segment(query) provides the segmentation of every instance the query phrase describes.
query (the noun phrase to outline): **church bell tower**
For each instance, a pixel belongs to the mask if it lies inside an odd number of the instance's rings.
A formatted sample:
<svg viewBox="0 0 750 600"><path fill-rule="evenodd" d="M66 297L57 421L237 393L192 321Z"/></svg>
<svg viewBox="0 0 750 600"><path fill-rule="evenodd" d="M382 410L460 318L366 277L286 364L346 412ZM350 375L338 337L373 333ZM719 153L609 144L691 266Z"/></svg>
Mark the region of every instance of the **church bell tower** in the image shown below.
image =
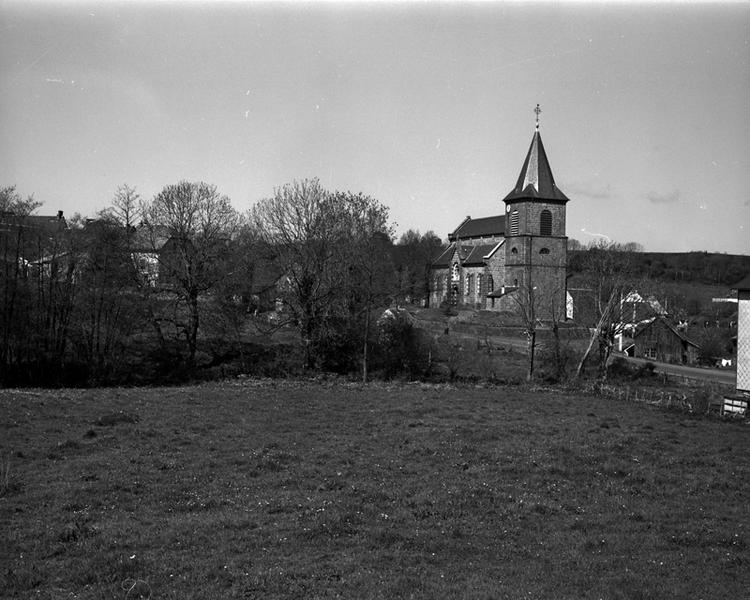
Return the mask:
<svg viewBox="0 0 750 600"><path fill-rule="evenodd" d="M566 314L566 291L567 240L565 223L567 196L556 186L539 131L539 115L541 111L538 104L535 109L536 126L531 144L515 187L503 200L505 204L505 259L505 286L518 288L517 295L532 290L537 318L564 319Z"/></svg>

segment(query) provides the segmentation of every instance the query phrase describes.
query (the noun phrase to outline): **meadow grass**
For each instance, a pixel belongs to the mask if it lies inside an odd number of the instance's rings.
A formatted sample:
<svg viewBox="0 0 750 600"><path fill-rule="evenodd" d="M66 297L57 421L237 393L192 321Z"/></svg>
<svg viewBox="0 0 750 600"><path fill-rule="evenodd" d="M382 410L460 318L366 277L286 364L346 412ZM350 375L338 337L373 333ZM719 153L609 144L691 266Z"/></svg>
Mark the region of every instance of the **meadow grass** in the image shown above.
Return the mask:
<svg viewBox="0 0 750 600"><path fill-rule="evenodd" d="M0 390L0 452L7 475L0 497L0 596L24 598L315 598L518 599L750 598L750 433L744 424L696 418L635 403L514 386L484 387L414 384L359 384L249 379L187 387L79 390Z"/></svg>

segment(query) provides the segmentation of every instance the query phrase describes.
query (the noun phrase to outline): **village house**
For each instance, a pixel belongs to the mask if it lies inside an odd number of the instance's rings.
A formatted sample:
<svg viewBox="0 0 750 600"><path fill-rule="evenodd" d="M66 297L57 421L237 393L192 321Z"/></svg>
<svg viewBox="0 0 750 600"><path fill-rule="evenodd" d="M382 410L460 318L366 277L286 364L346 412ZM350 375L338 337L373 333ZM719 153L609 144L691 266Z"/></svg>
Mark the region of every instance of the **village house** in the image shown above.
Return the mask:
<svg viewBox="0 0 750 600"><path fill-rule="evenodd" d="M62 211L58 211L56 215L18 215L7 212L0 212L0 255L4 264L18 266L22 276L26 276L32 271L37 270L48 276L56 276L69 254L69 237L70 229Z"/></svg>
<svg viewBox="0 0 750 600"><path fill-rule="evenodd" d="M700 346L688 338L685 332L671 323L666 315L659 315L645 322L638 323L631 345L624 349L625 353L630 356L668 363L693 365L698 362Z"/></svg>
<svg viewBox="0 0 750 600"><path fill-rule="evenodd" d="M736 393L725 396L722 411L726 413L746 415L750 399L750 276L747 276L735 286L737 292L738 318L736 369Z"/></svg>

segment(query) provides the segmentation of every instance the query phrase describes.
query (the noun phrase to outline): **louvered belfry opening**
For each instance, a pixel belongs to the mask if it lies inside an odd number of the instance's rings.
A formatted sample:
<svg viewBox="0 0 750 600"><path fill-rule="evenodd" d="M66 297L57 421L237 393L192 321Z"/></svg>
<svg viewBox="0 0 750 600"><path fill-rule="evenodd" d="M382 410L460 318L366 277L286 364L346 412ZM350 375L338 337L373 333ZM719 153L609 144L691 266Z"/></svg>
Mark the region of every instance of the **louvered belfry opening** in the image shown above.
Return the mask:
<svg viewBox="0 0 750 600"><path fill-rule="evenodd" d="M519 214L518 210L512 210L510 217L510 235L515 236L519 234Z"/></svg>
<svg viewBox="0 0 750 600"><path fill-rule="evenodd" d="M541 211L540 218L540 236L552 236L552 215L551 211L545 209Z"/></svg>

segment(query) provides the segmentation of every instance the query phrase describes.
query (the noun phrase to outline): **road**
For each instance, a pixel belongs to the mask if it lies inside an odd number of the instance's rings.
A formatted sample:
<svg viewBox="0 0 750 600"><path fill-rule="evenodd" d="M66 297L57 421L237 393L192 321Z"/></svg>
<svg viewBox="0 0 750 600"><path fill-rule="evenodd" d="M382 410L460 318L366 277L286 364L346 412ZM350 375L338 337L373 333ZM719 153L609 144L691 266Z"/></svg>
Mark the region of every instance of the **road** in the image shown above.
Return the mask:
<svg viewBox="0 0 750 600"><path fill-rule="evenodd" d="M690 379L707 381L728 384L734 386L736 382L736 373L732 370L725 370L706 368L693 367L682 365L663 363L641 359L626 357L617 354L617 357L624 358L630 363L640 365L650 362L656 366L655 371L658 373L663 373L672 376L682 377Z"/></svg>
<svg viewBox="0 0 750 600"><path fill-rule="evenodd" d="M648 362L655 364L655 373L663 373L670 376L702 381L714 382L734 386L736 382L736 372L732 370L724 370L708 368L703 368L672 364L628 357L618 354L613 354L612 359L619 357L624 358L629 362L636 365L642 365ZM484 337L468 333L460 333L452 331L452 335L469 343L475 343L480 338L482 342L487 341L495 346L512 348L520 352L526 352L528 348L528 343L526 339L520 336L516 337L502 335L489 335ZM432 323L416 322L422 327L434 333L443 326ZM542 345L543 341L537 342Z"/></svg>

